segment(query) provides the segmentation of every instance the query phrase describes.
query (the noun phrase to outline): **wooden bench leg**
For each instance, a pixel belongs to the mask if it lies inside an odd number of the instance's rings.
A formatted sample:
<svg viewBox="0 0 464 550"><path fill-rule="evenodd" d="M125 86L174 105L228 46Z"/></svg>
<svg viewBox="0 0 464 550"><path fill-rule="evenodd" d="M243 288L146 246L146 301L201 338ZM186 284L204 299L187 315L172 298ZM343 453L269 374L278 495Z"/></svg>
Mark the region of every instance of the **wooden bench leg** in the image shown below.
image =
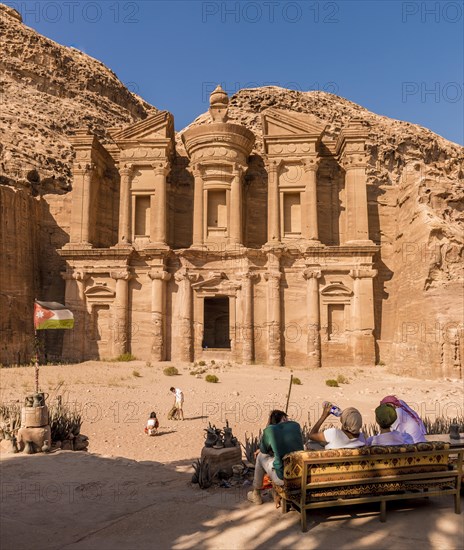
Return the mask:
<svg viewBox="0 0 464 550"><path fill-rule="evenodd" d="M460 514L461 512L461 503L460 494L458 491L455 495L455 512L456 514Z"/></svg>
<svg viewBox="0 0 464 550"><path fill-rule="evenodd" d="M282 497L281 501L281 505L282 513L283 514L287 513L289 511L289 507L288 502L285 498Z"/></svg>
<svg viewBox="0 0 464 550"><path fill-rule="evenodd" d="M380 520L381 522L385 522L386 520L386 502L387 501L384 500L380 501Z"/></svg>
<svg viewBox="0 0 464 550"><path fill-rule="evenodd" d="M301 510L301 522L302 532L306 532L307 530L307 510L303 508Z"/></svg>

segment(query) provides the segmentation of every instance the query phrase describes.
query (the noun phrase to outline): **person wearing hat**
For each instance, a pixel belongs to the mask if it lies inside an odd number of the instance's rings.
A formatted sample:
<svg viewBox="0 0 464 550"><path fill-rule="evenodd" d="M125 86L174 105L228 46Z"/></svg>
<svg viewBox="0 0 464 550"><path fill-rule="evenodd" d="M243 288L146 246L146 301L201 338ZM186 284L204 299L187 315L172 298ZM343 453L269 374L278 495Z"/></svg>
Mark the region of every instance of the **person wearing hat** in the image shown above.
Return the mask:
<svg viewBox="0 0 464 550"><path fill-rule="evenodd" d="M366 445L366 441L361 431L362 425L362 417L360 412L354 407L349 407L343 410L340 417L341 425L341 429L337 428L329 428L319 432L319 429L331 413L331 403L327 403L324 407L321 417L313 426L309 434L310 440L325 445L324 449L354 448Z"/></svg>
<svg viewBox="0 0 464 550"><path fill-rule="evenodd" d="M409 434L400 432L396 430L392 430L391 427L397 420L397 414L395 408L390 406L387 404L382 404L375 409L376 420L380 428L380 432L378 435L372 436L367 439L367 445L373 446L374 445L378 445L382 446L393 445L414 444L413 438Z"/></svg>

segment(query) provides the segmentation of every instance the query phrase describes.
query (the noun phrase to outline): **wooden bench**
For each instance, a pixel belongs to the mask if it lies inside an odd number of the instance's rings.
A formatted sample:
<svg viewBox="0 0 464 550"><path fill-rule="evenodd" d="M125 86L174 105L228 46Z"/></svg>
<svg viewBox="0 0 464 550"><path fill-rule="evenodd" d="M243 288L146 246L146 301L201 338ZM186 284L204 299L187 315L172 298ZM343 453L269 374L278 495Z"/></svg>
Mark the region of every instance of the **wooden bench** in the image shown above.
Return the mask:
<svg viewBox="0 0 464 550"><path fill-rule="evenodd" d="M376 502L380 502L380 521L386 521L386 505L387 501L444 495L454 495L455 513L460 514L460 494L464 449L451 449L448 444L441 442L429 442L412 445L360 447L356 449L346 449L294 452L284 457L284 486L275 488L281 499L283 513L288 512L291 506L301 513L301 530L307 531L307 510L320 508ZM449 455L456 455L451 460Z"/></svg>

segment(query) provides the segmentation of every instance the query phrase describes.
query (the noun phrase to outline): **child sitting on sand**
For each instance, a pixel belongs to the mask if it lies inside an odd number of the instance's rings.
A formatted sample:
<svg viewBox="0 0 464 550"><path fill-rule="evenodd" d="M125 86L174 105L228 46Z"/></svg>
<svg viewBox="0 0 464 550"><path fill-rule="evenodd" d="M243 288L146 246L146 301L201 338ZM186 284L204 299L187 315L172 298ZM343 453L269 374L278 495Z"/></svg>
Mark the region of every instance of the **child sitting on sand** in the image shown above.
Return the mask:
<svg viewBox="0 0 464 550"><path fill-rule="evenodd" d="M147 424L144 431L147 435L151 436L156 435L158 427L159 427L159 422L156 416L156 412L151 412L150 415L149 419L147 420Z"/></svg>

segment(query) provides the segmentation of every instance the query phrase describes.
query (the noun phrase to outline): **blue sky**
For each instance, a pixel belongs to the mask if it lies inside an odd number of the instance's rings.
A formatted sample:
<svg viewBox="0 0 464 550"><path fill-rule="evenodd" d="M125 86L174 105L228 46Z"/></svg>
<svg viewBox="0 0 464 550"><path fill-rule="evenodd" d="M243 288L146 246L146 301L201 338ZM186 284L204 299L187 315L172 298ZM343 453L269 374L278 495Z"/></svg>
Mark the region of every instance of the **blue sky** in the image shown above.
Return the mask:
<svg viewBox="0 0 464 550"><path fill-rule="evenodd" d="M300 90L318 89L335 93L380 114L422 125L455 142L464 143L463 83L464 79L464 1L320 1L304 0L290 1L264 0L260 1L106 0L95 1L79 0L3 0L21 11L25 24L60 43L74 46L108 65L125 84L155 106L173 112L178 130L182 128L207 109L207 96L217 82L231 94L241 88L273 84Z"/></svg>

